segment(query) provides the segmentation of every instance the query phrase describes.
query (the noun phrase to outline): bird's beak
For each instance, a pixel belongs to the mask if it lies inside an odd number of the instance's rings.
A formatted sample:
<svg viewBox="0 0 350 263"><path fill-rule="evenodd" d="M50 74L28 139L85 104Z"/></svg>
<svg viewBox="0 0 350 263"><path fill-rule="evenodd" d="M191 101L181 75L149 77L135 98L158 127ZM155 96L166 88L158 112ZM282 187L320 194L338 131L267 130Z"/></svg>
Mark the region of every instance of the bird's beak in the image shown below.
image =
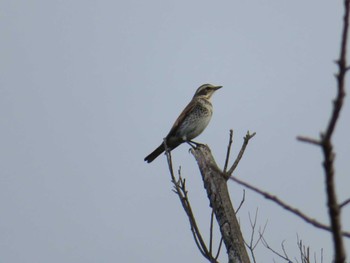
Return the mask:
<svg viewBox="0 0 350 263"><path fill-rule="evenodd" d="M217 90L223 87L224 86L215 86L214 89Z"/></svg>

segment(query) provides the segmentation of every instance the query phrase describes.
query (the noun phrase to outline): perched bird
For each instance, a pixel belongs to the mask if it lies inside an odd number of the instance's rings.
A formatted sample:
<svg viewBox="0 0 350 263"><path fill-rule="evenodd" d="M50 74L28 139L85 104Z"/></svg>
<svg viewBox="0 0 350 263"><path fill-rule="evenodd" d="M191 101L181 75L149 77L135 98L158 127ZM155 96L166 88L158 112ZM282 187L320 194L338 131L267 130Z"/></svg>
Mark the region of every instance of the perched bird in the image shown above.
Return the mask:
<svg viewBox="0 0 350 263"><path fill-rule="evenodd" d="M207 126L212 116L213 110L212 105L210 99L214 92L223 86L216 86L209 84L203 84L198 88L189 104L185 108L175 122L172 127L165 139L168 150L172 150L184 142L198 144L191 140L200 135ZM157 148L144 159L146 161L150 163L162 153L165 151L164 142L162 142L158 148Z"/></svg>

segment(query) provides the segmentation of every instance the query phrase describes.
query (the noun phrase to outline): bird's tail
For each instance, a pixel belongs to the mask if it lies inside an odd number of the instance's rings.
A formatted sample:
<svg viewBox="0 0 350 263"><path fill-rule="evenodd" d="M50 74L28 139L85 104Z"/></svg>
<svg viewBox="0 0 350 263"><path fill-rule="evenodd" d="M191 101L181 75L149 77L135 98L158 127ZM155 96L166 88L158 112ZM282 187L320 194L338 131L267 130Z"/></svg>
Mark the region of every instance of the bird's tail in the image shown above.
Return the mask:
<svg viewBox="0 0 350 263"><path fill-rule="evenodd" d="M164 145L162 142L162 144L146 157L145 157L144 161L147 161L149 163L153 161L155 159L162 153L165 151Z"/></svg>

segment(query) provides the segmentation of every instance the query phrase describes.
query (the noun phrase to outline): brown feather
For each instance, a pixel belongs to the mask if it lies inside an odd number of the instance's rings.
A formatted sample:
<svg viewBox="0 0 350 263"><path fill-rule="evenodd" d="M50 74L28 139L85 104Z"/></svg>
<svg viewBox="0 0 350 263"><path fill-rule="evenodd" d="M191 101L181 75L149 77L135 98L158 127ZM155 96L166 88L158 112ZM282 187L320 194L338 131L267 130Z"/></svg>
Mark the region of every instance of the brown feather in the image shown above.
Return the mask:
<svg viewBox="0 0 350 263"><path fill-rule="evenodd" d="M196 104L197 103L192 103L193 100L191 100L191 101L185 108L181 113L174 123L172 127L167 136L167 138L171 136L176 134L177 130L179 127L179 126L193 109L195 108Z"/></svg>

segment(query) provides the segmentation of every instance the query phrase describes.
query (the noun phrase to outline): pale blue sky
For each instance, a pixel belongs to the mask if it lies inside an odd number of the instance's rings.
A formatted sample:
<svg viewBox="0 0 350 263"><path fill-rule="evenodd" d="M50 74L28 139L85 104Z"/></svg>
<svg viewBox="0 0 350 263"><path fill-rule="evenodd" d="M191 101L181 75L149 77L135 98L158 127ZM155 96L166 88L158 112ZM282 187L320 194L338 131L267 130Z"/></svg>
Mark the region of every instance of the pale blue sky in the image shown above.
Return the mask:
<svg viewBox="0 0 350 263"><path fill-rule="evenodd" d="M197 249L191 235L187 219L177 198L173 193L164 155L148 165L142 159L158 145L200 84L209 83L225 86L213 96L214 114L210 125L197 140L210 146L219 165L223 165L230 128L235 130L234 154L238 151L246 131L256 132L237 171L236 176L273 193L320 221L327 222L320 149L295 141L297 135L317 136L328 120L336 83L333 75L337 69L333 61L338 57L342 7L341 1L278 1L274 0L236 1L135 1L26 1L13 0L0 2L0 171L0 262L22 263L153 262L206 262ZM325 261L329 262L333 252L330 235L310 226L248 190L245 205L238 213L245 238L251 236L248 215L259 208L258 224L262 226L268 221L266 238L277 250L283 240L291 257L297 256L296 234L317 253L323 248ZM194 158L188 152L188 145L177 147L173 154L175 167L181 166L188 185L190 199L203 231L207 235L210 210ZM337 187L340 201L349 198L350 103L348 97L335 136ZM257 251L258 262L282 262L261 246ZM237 206L241 199L242 188L229 182L233 203ZM350 231L350 206L343 213L343 226ZM350 252L350 242L346 240L346 249ZM221 259L225 263L225 249Z"/></svg>

